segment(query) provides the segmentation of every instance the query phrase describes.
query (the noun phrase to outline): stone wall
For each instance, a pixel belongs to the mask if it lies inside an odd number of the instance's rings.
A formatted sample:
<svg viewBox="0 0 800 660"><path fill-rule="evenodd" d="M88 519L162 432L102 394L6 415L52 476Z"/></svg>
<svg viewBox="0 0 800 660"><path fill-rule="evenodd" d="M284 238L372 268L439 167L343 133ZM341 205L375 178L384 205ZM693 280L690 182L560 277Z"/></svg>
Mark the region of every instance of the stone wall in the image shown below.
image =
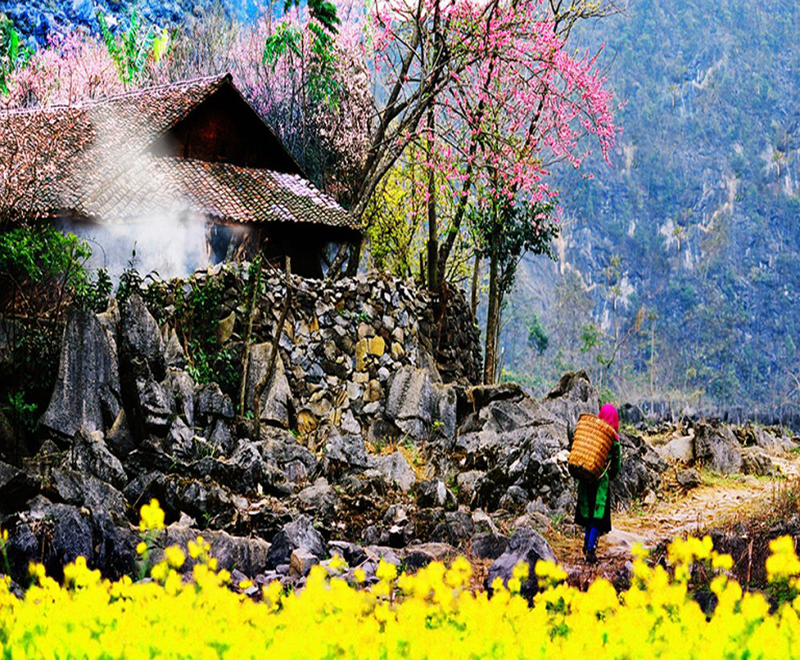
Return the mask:
<svg viewBox="0 0 800 660"><path fill-rule="evenodd" d="M291 428L312 439L318 428L329 424L348 434L365 434L385 407L395 374L423 369L434 385L455 382L466 387L476 382L480 374L480 351L478 331L463 295L458 290L449 293L442 318L436 323L428 294L402 279L363 274L334 282L291 277L292 298L279 341L279 353L274 374L261 400L260 417L265 423ZM262 272L262 290L253 317L247 387L247 408L253 410L256 384L266 373L269 355L286 299L285 275L276 271ZM249 319L245 291L249 275L244 267L226 265L197 273L191 280L171 283L171 290L216 279L224 286L224 308L219 311L218 337L238 362L241 358ZM422 418L429 427L439 420L423 413ZM168 294L166 316L168 326L171 300ZM430 428L418 432L423 436Z"/></svg>

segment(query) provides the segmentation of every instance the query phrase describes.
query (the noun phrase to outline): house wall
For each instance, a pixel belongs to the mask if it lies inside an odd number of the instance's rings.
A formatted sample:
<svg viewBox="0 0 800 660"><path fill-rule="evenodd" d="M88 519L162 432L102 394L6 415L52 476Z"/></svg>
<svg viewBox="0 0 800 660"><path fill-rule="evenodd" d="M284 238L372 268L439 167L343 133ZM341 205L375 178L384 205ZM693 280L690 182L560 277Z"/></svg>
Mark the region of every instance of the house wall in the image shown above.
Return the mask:
<svg viewBox="0 0 800 660"><path fill-rule="evenodd" d="M212 162L224 162L246 167L264 168L286 173L303 175L300 169L272 132L232 86L225 85L167 133L152 149L159 155L166 155Z"/></svg>

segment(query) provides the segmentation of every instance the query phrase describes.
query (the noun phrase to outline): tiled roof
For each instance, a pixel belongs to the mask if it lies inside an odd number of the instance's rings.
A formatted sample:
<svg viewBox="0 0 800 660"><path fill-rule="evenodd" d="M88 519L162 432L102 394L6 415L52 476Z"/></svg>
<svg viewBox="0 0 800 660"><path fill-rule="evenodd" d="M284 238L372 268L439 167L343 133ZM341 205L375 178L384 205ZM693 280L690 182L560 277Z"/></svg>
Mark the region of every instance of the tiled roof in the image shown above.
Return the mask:
<svg viewBox="0 0 800 660"><path fill-rule="evenodd" d="M0 204L12 204L41 217L67 212L112 222L156 214L177 206L221 220L236 222L301 222L357 229L356 221L342 207L299 176L226 164L162 157L146 152L150 145L231 79L226 75L134 91L76 106L0 112L0 160L13 165L0 168Z"/></svg>
<svg viewBox="0 0 800 660"><path fill-rule="evenodd" d="M196 212L211 218L242 223L297 222L355 228L351 215L333 200L322 193L302 177L264 169L246 168L230 164L143 155L111 186L97 186L76 202L76 207L83 216L114 218L120 221L151 216L171 210Z"/></svg>

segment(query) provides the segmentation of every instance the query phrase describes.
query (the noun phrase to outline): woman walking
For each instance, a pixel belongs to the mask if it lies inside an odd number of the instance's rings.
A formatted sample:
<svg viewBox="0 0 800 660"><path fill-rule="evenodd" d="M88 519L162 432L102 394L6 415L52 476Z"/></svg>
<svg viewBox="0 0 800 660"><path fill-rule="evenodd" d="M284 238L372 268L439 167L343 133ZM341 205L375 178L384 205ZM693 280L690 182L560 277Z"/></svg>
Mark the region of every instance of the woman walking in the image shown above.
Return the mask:
<svg viewBox="0 0 800 660"><path fill-rule="evenodd" d="M603 473L596 483L588 483L582 480L578 481L578 498L575 522L585 528L583 551L587 561L594 564L597 560L596 553L599 537L611 530L610 511L610 496L609 491L610 481L617 475L621 468L621 450L618 434L612 443L607 464ZM601 407L598 417L609 424L617 434L619 427L619 419L617 410L612 404L606 404Z"/></svg>

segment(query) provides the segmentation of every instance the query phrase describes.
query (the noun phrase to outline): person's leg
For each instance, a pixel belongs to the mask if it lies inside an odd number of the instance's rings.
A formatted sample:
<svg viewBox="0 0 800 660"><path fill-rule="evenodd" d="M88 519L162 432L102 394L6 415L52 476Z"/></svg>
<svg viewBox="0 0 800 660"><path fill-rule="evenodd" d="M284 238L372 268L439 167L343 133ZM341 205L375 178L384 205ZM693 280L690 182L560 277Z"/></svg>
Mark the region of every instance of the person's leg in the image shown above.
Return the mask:
<svg viewBox="0 0 800 660"><path fill-rule="evenodd" d="M600 533L600 529L596 526L592 525L590 528L589 533L588 549L594 551L597 549Z"/></svg>
<svg viewBox="0 0 800 660"><path fill-rule="evenodd" d="M590 533L592 528L591 525L587 525L585 528L583 548L583 552L585 556L589 550Z"/></svg>
<svg viewBox="0 0 800 660"><path fill-rule="evenodd" d="M596 561L596 552L600 534L600 529L593 525L587 528L586 539L586 545L587 549L586 552L587 558L591 561Z"/></svg>

